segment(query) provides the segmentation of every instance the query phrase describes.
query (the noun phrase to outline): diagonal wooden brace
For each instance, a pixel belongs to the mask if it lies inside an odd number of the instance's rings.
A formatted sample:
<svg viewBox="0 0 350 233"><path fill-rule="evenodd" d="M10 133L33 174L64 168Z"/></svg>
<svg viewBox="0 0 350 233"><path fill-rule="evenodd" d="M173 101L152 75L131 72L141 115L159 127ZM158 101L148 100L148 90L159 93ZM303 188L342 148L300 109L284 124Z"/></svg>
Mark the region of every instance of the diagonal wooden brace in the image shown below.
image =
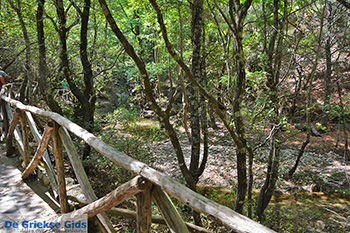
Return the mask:
<svg viewBox="0 0 350 233"><path fill-rule="evenodd" d="M53 129L52 124L51 126L47 125L45 128L42 138L35 154L29 165L26 168L22 174L22 179L26 179L35 169L39 163L48 145L49 140L51 136Z"/></svg>
<svg viewBox="0 0 350 233"><path fill-rule="evenodd" d="M10 125L6 138L6 143L7 151L6 156L8 156L9 157L15 153L15 149L13 145L12 140L14 133L14 131L18 122L20 118L20 110L18 109L16 109L14 113L13 118Z"/></svg>

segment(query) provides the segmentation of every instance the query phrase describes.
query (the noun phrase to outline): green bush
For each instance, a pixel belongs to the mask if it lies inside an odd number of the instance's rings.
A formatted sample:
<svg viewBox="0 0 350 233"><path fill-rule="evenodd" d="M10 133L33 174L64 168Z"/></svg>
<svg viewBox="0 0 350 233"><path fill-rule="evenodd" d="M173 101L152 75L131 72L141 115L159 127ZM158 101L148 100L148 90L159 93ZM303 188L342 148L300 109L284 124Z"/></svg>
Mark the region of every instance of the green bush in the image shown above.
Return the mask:
<svg viewBox="0 0 350 233"><path fill-rule="evenodd" d="M120 107L112 112L104 115L102 117L103 120L109 123L114 124L121 123L119 124L127 125L135 123L138 115L138 112L136 108L134 108L128 109L123 106Z"/></svg>

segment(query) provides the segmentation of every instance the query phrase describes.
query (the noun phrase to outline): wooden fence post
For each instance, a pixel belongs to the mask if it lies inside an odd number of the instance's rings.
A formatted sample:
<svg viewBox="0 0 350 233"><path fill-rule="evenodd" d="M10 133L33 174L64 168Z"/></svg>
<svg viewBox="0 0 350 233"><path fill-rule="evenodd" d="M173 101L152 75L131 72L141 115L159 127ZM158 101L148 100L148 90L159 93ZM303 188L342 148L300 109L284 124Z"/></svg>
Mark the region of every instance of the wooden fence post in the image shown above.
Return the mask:
<svg viewBox="0 0 350 233"><path fill-rule="evenodd" d="M64 127L60 127L59 132L60 137L65 148L69 158L75 174L82 190L88 202L91 203L98 199L89 181L81 160L79 157L72 140L68 132ZM115 232L112 224L105 213L101 213L96 216L101 224L105 231L110 232Z"/></svg>
<svg viewBox="0 0 350 233"><path fill-rule="evenodd" d="M16 126L19 120L20 116L20 110L18 109L16 109L14 113L13 118L9 127L9 129L6 138L6 142L7 152L6 156L8 156L8 157L14 154L15 153L15 149L13 145L12 140Z"/></svg>
<svg viewBox="0 0 350 233"><path fill-rule="evenodd" d="M49 122L49 123L45 128L42 139L33 158L30 163L27 167L22 174L22 179L26 179L34 170L37 166L43 155L48 145L49 140L53 130L53 126L51 122Z"/></svg>
<svg viewBox="0 0 350 233"><path fill-rule="evenodd" d="M151 194L152 184L148 181L146 181L145 187L144 191L137 194L136 193L137 202L137 206L136 210L137 214L137 220L136 218L137 224L137 232L140 233L149 233L150 231L152 220L152 208L151 204L152 202L152 198Z"/></svg>
<svg viewBox="0 0 350 233"><path fill-rule="evenodd" d="M121 185L114 190L103 197L73 212L63 215L70 218L87 214L89 218L101 213L119 204L138 193L143 191L144 187L143 184L144 178L137 176L131 180Z"/></svg>
<svg viewBox="0 0 350 233"><path fill-rule="evenodd" d="M154 197L155 201L161 212L169 228L172 233L189 233L188 229L182 219L172 202L168 195L164 192L162 190L159 186L155 185L153 187L152 194L153 198Z"/></svg>
<svg viewBox="0 0 350 233"><path fill-rule="evenodd" d="M9 120L6 107L6 102L3 100L2 99L0 103L1 105L1 109L3 120L3 125L2 129L3 131L2 133L4 134L4 138L5 140L8 133L9 127Z"/></svg>
<svg viewBox="0 0 350 233"><path fill-rule="evenodd" d="M52 164L47 150L45 150L43 156L44 165L49 179L53 194L54 197L58 197L58 184L56 175ZM39 143L41 142L42 138L36 126L36 124L33 117L31 113L32 112L25 112L25 113L27 117L29 127L34 137L34 140ZM51 123L51 127L53 127L52 121Z"/></svg>
<svg viewBox="0 0 350 233"><path fill-rule="evenodd" d="M59 192L59 201L61 209L61 213L67 213L68 211L68 207L66 189L65 179L64 170L64 164L62 148L62 143L61 139L59 135L59 129L60 125L55 122L54 123L54 128L52 136L53 140L53 149L55 157L57 171L57 175Z"/></svg>
<svg viewBox="0 0 350 233"><path fill-rule="evenodd" d="M136 219L137 219L137 215L136 211L130 210L128 209L118 208L115 207L108 210L105 212L107 213L114 216L120 216L125 218ZM205 233L211 233L213 232L204 228L191 223L185 222L186 226L192 231L190 232ZM152 223L162 224L165 225L167 224L163 217L161 216L156 215L152 215ZM73 200L78 202L80 202L77 200Z"/></svg>
<svg viewBox="0 0 350 233"><path fill-rule="evenodd" d="M24 154L24 162L25 168L27 167L30 161L29 148L28 134L27 127L27 122L25 112L21 110L19 115L21 123L21 130L23 142Z"/></svg>

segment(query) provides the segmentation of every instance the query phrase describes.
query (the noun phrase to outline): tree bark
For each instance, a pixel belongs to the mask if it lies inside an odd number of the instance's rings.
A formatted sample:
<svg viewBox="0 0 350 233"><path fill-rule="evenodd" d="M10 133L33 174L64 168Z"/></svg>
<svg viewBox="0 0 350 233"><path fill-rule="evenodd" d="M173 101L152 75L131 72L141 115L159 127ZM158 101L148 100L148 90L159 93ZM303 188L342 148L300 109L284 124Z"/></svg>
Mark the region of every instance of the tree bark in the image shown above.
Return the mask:
<svg viewBox="0 0 350 233"><path fill-rule="evenodd" d="M328 9L327 20L326 42L325 45L326 65L326 73L324 77L325 96L324 97L324 111L323 124L327 126L328 120L329 120L330 102L330 98L332 86L331 87L332 71L332 63L331 42L331 35L333 16L332 8L332 4L329 2L326 4Z"/></svg>
<svg viewBox="0 0 350 233"><path fill-rule="evenodd" d="M337 0L338 2L348 9L350 9L350 3L345 0Z"/></svg>
<svg viewBox="0 0 350 233"><path fill-rule="evenodd" d="M145 95L146 95L152 109L157 115L160 120L163 124L166 130L175 151L180 169L187 183L194 183L191 173L187 167L185 162L183 153L177 134L169 120L169 118L165 112L161 108L156 101L153 94L153 89L149 79L149 76L144 63L142 59L137 55L134 48L118 27L115 21L112 16L105 0L99 0L100 5L107 20L112 30L122 44L124 48L126 53L133 59L141 75L143 82Z"/></svg>
<svg viewBox="0 0 350 233"><path fill-rule="evenodd" d="M234 126L239 140L241 142L242 146L237 145L236 153L237 157L237 165L238 185L234 208L237 212L242 213L245 198L247 190L247 168L246 163L248 151L248 145L246 140L244 123L241 111L241 107L245 91L246 80L245 63L245 56L243 48L243 37L244 21L248 10L252 2L251 0L246 1L242 4L238 1L229 0L229 11L231 19L233 32L235 43L234 51L236 55L236 77L235 84L233 87L233 102L232 106Z"/></svg>
<svg viewBox="0 0 350 233"><path fill-rule="evenodd" d="M7 0L10 5L12 8L16 13L20 24L26 48L25 61L25 66L24 64L25 71L25 75L19 90L20 96L19 98L21 102L23 102L31 96L27 95L26 97L26 91L31 88L31 86L27 84L31 83L32 75L31 64L31 57L32 59L31 50L31 45L27 28L23 18L21 6L21 0L16 0L16 6L15 3L11 0Z"/></svg>
<svg viewBox="0 0 350 233"><path fill-rule="evenodd" d="M190 172L193 178L194 182L193 184L188 184L191 189L195 191L200 176L203 172L206 164L208 151L207 136L207 128L206 111L204 97L200 96L199 94L192 85L188 85L187 88L190 119L191 135L191 151ZM191 71L195 80L196 80L204 86L206 85L206 81L204 77L205 73L205 57L202 51L202 37L204 41L203 30L203 0L195 0L191 6L191 30L192 52L192 69ZM200 162L201 128L203 134L205 147L202 162L200 165ZM200 214L194 211L193 212L193 216L196 225L202 226Z"/></svg>
<svg viewBox="0 0 350 233"><path fill-rule="evenodd" d="M49 79L49 73L46 60L46 50L44 30L43 18L44 12L44 8L45 0L37 0L38 5L37 8L36 18L37 28L38 52L39 62L38 68L39 72L39 76L40 82L38 82L39 89L43 98L51 110L60 114L63 115L62 110L57 102L54 98L54 96L50 88L47 88L50 86L48 81Z"/></svg>
<svg viewBox="0 0 350 233"><path fill-rule="evenodd" d="M83 67L84 81L85 86L84 95L84 99L88 102L82 103L83 109L83 126L88 130L92 132L94 127L94 116L96 99L96 95L95 90L93 84L93 75L91 65L87 51L88 43L87 34L88 36L88 25L90 13L91 4L91 0L84 0L84 5L83 10L81 16L81 20L80 43L80 54L81 62ZM83 158L87 158L89 156L91 149L89 145L85 145L83 153Z"/></svg>
<svg viewBox="0 0 350 233"><path fill-rule="evenodd" d="M278 174L280 154L280 147L281 141L280 130L281 126L279 108L279 90L280 70L282 59L282 51L284 35L284 28L286 20L287 10L287 3L285 0L282 19L279 16L280 0L274 0L272 9L273 15L273 26L275 29L272 34L266 50L268 59L266 67L266 70L268 74L267 83L269 90L269 97L273 109L273 113L270 117L271 129L270 152L269 153L266 178L259 194L256 212L260 220L262 219L264 211L268 205L270 201L275 188L276 181L278 180Z"/></svg>
<svg viewBox="0 0 350 233"><path fill-rule="evenodd" d="M84 5L83 10L77 9L77 10L81 17L80 42L80 57L83 68L84 89L82 90L78 87L75 81L73 80L69 62L67 47L67 34L70 28L66 24L66 14L64 6L62 0L56 0L56 9L57 15L59 19L59 27L58 32L61 46L60 53L61 64L64 76L68 83L70 89L74 95L78 100L82 108L82 115L83 119L82 124L87 130L92 131L94 127L94 117L96 97L95 91L93 85L93 75L92 70L87 51L88 43L88 27L90 12L91 4L91 0L84 0ZM87 158L90 153L90 147L86 144L83 153L83 158Z"/></svg>
<svg viewBox="0 0 350 233"><path fill-rule="evenodd" d="M242 129L238 132L232 128L230 122L227 118L226 114L221 109L226 109L224 105L205 90L205 89L195 78L190 68L186 65L181 57L177 54L169 40L163 18L162 14L158 5L155 0L149 0L155 10L157 14L157 19L161 29L164 42L169 53L180 66L183 70L190 82L212 105L216 113L220 118L223 122L230 135L237 146L240 153L240 155L237 155L238 159L238 164L243 166L238 166L239 171L238 171L240 179L239 180L239 192L236 211L242 210L243 206L242 197L244 201L246 190L247 185L246 178L246 166L245 162L246 158L242 155L247 151L251 151L247 142L242 136ZM237 22L240 28L243 28L244 20L246 16L248 10L253 0L248 0L241 4L239 0L235 2L238 8L237 9L239 16ZM237 69L239 70L238 74L240 75L241 81L245 78L245 69L244 58L241 53L238 57L240 61L241 68ZM240 110L240 104L236 104L236 110ZM238 34L238 39L242 39L242 34ZM238 96L242 96L242 91L238 91ZM236 99L237 103L243 99L241 97L240 99ZM238 115L235 119L241 119ZM244 127L243 124L237 127ZM239 116L240 111L236 112ZM232 25L227 21L229 26ZM237 46L242 48L242 45ZM233 10L232 12L232 19L233 17ZM240 50L243 52L243 49ZM235 31L234 29L231 30Z"/></svg>
<svg viewBox="0 0 350 233"><path fill-rule="evenodd" d="M195 180L193 184L188 185L194 190L196 189L196 185L198 178L196 174L199 165L200 149L200 114L199 97L196 91L192 85L188 85L187 89L188 93L190 119L191 135L191 154L190 171ZM201 61L201 46L202 26L202 22L203 0L195 0L191 6L191 12L192 16L191 23L191 30L192 52L192 73L195 79L198 81L201 79L201 69L200 65Z"/></svg>

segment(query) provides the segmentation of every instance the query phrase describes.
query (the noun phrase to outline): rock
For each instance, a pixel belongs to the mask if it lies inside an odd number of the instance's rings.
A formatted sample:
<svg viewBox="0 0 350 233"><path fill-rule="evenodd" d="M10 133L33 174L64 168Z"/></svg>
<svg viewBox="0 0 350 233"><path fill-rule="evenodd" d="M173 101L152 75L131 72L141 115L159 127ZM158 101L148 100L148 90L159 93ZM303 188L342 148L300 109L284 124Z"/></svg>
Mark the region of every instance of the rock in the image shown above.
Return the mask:
<svg viewBox="0 0 350 233"><path fill-rule="evenodd" d="M81 203L88 203L88 202L79 184L69 183L68 184L66 188L67 190L67 195L73 197ZM66 181L67 183L67 179L66 177ZM74 179L70 178L68 179L72 179L72 180ZM73 203L72 201L69 202Z"/></svg>
<svg viewBox="0 0 350 233"><path fill-rule="evenodd" d="M319 185L315 184L312 184L311 187L311 191L314 192L320 192L321 189Z"/></svg>
<svg viewBox="0 0 350 233"><path fill-rule="evenodd" d="M74 179L70 177L66 177L65 180L65 182L67 186L75 184L74 183Z"/></svg>
<svg viewBox="0 0 350 233"><path fill-rule="evenodd" d="M318 131L314 125L311 125L311 132L312 136L322 137L322 134ZM297 124L296 123L295 128L301 131L306 132L307 130L307 126L304 124Z"/></svg>
<svg viewBox="0 0 350 233"><path fill-rule="evenodd" d="M316 228L319 230L323 230L325 227L325 223L323 221L319 220L316 222Z"/></svg>
<svg viewBox="0 0 350 233"><path fill-rule="evenodd" d="M150 119L154 117L155 115L155 113L151 110L144 110L142 116L143 114L143 118L148 119Z"/></svg>
<svg viewBox="0 0 350 233"><path fill-rule="evenodd" d="M313 124L311 127L311 132L313 136L322 137L322 136L317 130Z"/></svg>

